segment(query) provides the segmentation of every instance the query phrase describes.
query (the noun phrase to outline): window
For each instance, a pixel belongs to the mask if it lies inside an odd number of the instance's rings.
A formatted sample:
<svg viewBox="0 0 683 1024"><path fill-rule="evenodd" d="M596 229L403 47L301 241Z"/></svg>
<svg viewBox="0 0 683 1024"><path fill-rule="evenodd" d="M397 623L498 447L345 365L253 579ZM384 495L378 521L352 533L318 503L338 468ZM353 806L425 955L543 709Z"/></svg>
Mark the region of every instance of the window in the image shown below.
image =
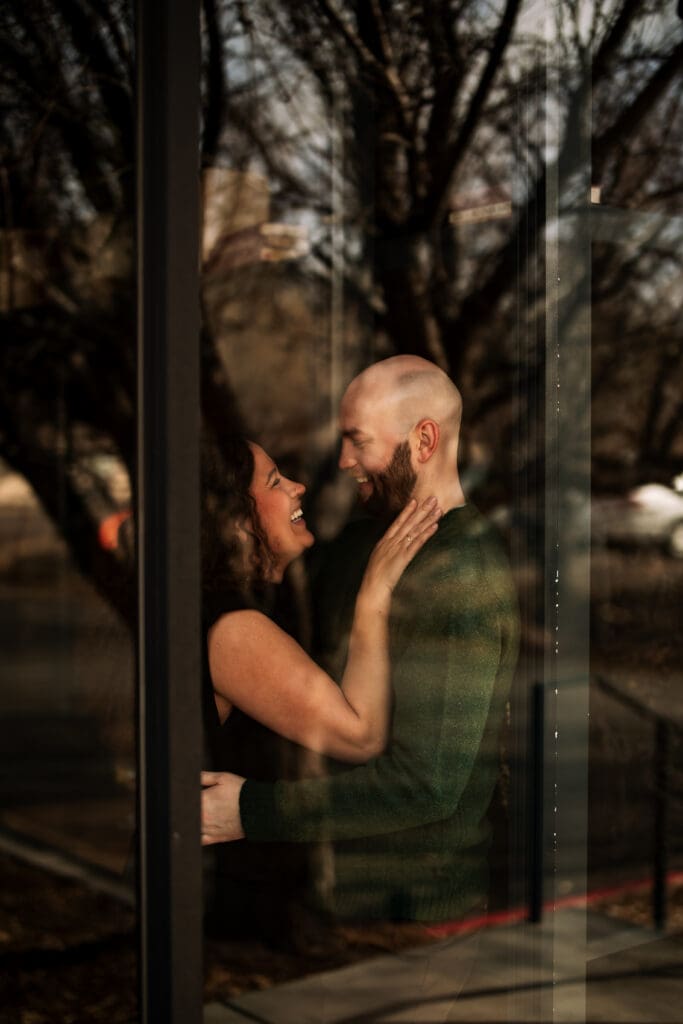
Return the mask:
<svg viewBox="0 0 683 1024"><path fill-rule="evenodd" d="M501 1020L677 1019L681 891L679 679L683 478L681 303L681 21L673 3L498 3L217 0L154 5L54 3L13 4L1 15L3 144L0 160L0 352L0 589L2 642L0 860L6 880L0 901L0 940L9 970L5 1008L27 1020L192 1021ZM306 484L300 502L317 543L289 567L267 613L335 676L330 615L345 608L344 573L363 563L336 539L358 515L358 482L339 470L339 402L355 374L398 352L417 355L445 369L464 396L458 470L466 500L499 533L509 559L521 621L521 648L508 698L497 707L487 863L490 874L486 903L431 916L408 905L400 888L386 914L362 913L397 871L422 862L406 838L394 850L320 826L319 842L276 843L269 834L200 851L198 770L211 764L263 782L321 777L336 794L348 770L233 714L217 759L201 720L214 707L206 664L207 576L201 577L201 540L213 531L218 562L236 538L224 529L231 477L208 479L203 458L210 444L229 463L228 440L237 432L263 445L284 478ZM432 724L434 767L441 734L466 733L471 716L463 711ZM410 622L392 636L397 731L406 705L397 652ZM419 880L452 879L440 846ZM348 911L358 877L365 879L367 903ZM437 649L444 632L431 588L431 617ZM435 833L428 821L413 824L417 844ZM291 789L290 821L304 804Z"/></svg>

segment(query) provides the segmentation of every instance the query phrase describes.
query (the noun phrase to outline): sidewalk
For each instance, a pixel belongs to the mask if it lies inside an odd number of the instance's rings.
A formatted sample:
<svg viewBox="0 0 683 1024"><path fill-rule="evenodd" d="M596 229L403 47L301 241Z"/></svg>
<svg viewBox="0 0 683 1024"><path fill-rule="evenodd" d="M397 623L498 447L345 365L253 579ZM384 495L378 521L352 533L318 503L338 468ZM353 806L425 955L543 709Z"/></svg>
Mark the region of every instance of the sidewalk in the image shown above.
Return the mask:
<svg viewBox="0 0 683 1024"><path fill-rule="evenodd" d="M570 1021L612 1024L677 1024L683 1020L683 936L662 937L650 930L627 925L581 909L565 909L548 916L542 925L511 924L445 940L396 955L381 957L237 998L226 1005L213 1004L205 1008L204 1024L373 1024L485 1024L541 1024ZM587 950L581 939L587 928L590 940Z"/></svg>

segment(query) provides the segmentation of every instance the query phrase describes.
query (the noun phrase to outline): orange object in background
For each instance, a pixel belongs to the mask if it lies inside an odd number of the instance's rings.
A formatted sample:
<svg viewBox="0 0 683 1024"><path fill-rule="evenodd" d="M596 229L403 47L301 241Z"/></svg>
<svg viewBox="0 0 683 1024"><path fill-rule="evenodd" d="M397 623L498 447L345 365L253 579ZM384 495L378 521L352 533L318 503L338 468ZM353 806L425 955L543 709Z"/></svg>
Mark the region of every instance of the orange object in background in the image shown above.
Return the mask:
<svg viewBox="0 0 683 1024"><path fill-rule="evenodd" d="M132 516L132 510L128 509L111 514L106 517L100 524L98 532L98 538L100 545L104 550L113 551L118 548L119 531L121 524Z"/></svg>

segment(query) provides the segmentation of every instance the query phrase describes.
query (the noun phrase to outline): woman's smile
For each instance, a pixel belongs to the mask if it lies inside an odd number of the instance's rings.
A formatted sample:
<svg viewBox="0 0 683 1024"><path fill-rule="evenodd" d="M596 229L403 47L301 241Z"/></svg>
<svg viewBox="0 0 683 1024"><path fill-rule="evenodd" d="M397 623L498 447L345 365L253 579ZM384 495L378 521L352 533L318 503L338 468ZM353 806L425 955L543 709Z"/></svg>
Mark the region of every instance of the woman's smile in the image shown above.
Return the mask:
<svg viewBox="0 0 683 1024"><path fill-rule="evenodd" d="M251 444L254 461L254 472L250 491L255 502L259 521L275 559L274 580L280 579L288 565L314 543L314 537L307 527L300 500L305 492L305 486L299 482L290 480L280 473L276 464L259 445Z"/></svg>

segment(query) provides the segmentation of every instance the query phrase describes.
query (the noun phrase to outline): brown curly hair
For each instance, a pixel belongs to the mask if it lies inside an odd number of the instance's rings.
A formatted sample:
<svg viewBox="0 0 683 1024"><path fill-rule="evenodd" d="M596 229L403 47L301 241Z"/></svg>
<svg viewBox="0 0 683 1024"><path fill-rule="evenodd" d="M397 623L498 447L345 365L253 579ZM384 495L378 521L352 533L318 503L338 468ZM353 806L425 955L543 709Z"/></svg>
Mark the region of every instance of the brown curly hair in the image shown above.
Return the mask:
<svg viewBox="0 0 683 1024"><path fill-rule="evenodd" d="M221 594L232 593L251 594L267 583L275 560L259 518L255 501L250 492L254 469L253 453L246 438L238 434L232 434L218 443L208 438L203 439L201 468L202 480L201 551L202 569L202 585L205 599L220 599ZM254 541L246 562L243 543L238 536L238 528L244 530Z"/></svg>

